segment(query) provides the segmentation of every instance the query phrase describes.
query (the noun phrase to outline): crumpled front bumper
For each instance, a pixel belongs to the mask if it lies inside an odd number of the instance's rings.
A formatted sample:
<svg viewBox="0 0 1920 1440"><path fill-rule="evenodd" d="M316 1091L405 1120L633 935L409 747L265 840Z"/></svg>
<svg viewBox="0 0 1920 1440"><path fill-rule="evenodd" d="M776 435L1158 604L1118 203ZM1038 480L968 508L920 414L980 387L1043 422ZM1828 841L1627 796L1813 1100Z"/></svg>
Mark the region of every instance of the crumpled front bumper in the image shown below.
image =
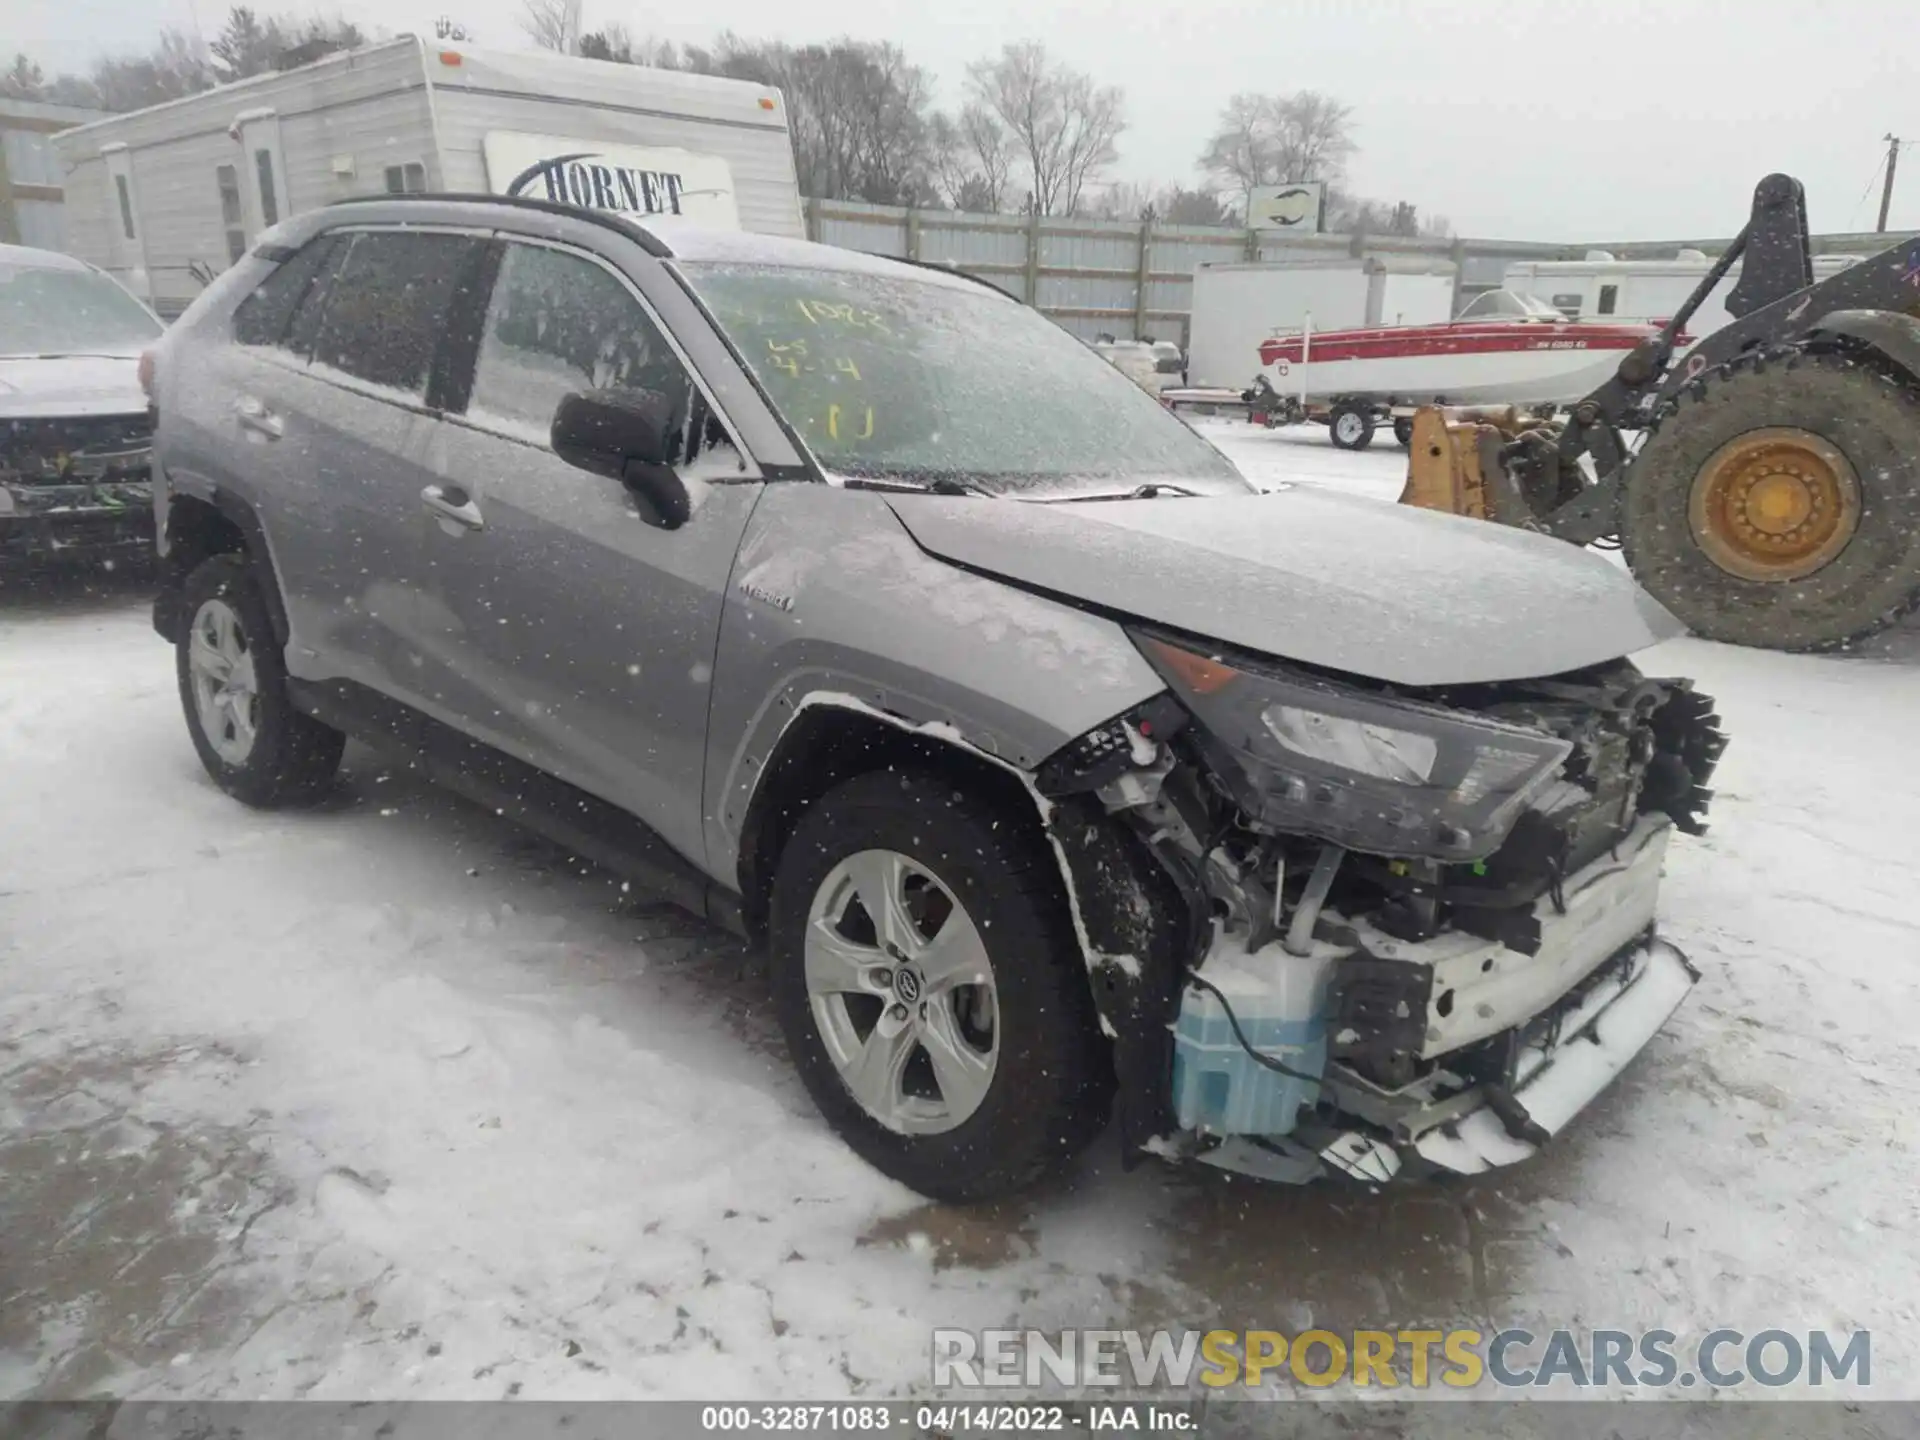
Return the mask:
<svg viewBox="0 0 1920 1440"><path fill-rule="evenodd" d="M1468 1175L1513 1164L1531 1157L1545 1140L1557 1135L1609 1085L1661 1029L1701 977L1682 951L1668 942L1653 937L1630 952L1553 1018L1552 1033L1518 1047L1508 1092L1534 1130L1519 1122L1511 1109L1504 1116L1485 1100L1466 1114L1412 1130L1407 1143L1418 1158L1439 1169Z"/></svg>
<svg viewBox="0 0 1920 1440"><path fill-rule="evenodd" d="M71 559L152 549L154 530L151 482L144 479L88 481L58 484L0 483L0 560Z"/></svg>

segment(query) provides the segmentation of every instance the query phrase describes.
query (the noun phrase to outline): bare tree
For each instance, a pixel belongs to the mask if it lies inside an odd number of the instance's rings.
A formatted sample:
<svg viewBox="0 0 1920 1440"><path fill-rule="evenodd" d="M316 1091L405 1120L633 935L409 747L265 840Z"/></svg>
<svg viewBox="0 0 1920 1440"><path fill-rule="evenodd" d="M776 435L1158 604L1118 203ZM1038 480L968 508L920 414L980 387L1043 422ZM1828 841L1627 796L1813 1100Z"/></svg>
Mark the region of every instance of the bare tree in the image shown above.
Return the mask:
<svg viewBox="0 0 1920 1440"><path fill-rule="evenodd" d="M1222 112L1215 132L1198 160L1203 171L1216 180L1241 192L1243 205L1253 189L1273 182L1274 159L1271 138L1269 98L1251 93L1233 95Z"/></svg>
<svg viewBox="0 0 1920 1440"><path fill-rule="evenodd" d="M582 30L582 0L523 0L524 11L520 22L524 31L539 47L563 54L578 54Z"/></svg>
<svg viewBox="0 0 1920 1440"><path fill-rule="evenodd" d="M1291 94L1267 95L1245 92L1231 96L1199 160L1201 168L1224 187L1241 192L1243 206L1253 189L1266 185L1303 181L1336 182L1344 175L1346 163L1357 147L1352 137L1352 108L1319 92L1304 91Z"/></svg>
<svg viewBox="0 0 1920 1440"><path fill-rule="evenodd" d="M1088 207L1092 216L1097 219L1136 221L1157 218L1153 186L1131 181L1117 181L1107 185Z"/></svg>
<svg viewBox="0 0 1920 1440"><path fill-rule="evenodd" d="M932 83L923 68L911 64L896 45L847 39L796 47L780 42L748 41L724 32L711 47L685 46L673 60L677 68L750 80L784 91L799 183L804 195L888 204L922 204L937 196L936 132L930 108Z"/></svg>
<svg viewBox="0 0 1920 1440"><path fill-rule="evenodd" d="M1006 204L1009 177L1016 159L1016 148L1011 136L992 111L977 102L964 107L956 119L939 113L931 117L929 132L930 161L937 186L953 209L980 212L1000 212Z"/></svg>
<svg viewBox="0 0 1920 1440"><path fill-rule="evenodd" d="M1124 96L1116 87L1097 87L1089 77L1054 61L1037 41L1006 45L996 59L977 62L969 67L969 88L976 102L993 113L1012 136L1026 163L1033 207L1041 214L1071 213L1079 207L1088 182L1097 180L1117 157L1116 140L1125 128Z"/></svg>

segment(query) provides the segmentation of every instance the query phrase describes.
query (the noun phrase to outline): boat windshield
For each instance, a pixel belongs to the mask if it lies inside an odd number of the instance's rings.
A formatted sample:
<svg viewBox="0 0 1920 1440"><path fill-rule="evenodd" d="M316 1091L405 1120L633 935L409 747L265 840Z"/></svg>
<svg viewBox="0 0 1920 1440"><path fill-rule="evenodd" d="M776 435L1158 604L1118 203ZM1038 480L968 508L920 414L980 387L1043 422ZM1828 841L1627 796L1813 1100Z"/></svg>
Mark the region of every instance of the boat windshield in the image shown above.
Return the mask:
<svg viewBox="0 0 1920 1440"><path fill-rule="evenodd" d="M1558 321L1566 318L1562 312L1548 303L1533 296L1505 290L1497 290L1484 293L1468 304L1455 319L1462 320L1507 319L1548 319Z"/></svg>

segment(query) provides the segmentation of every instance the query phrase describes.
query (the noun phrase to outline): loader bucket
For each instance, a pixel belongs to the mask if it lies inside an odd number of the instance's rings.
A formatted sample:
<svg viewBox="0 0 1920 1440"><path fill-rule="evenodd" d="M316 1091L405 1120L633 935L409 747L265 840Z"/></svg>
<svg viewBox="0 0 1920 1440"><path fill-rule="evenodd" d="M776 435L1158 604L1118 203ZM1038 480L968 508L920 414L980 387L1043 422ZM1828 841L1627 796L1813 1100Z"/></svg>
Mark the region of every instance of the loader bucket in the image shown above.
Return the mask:
<svg viewBox="0 0 1920 1440"><path fill-rule="evenodd" d="M1398 503L1530 528L1536 519L1501 462L1501 449L1514 437L1537 422L1511 407L1470 408L1429 406L1418 409L1412 423L1407 480Z"/></svg>

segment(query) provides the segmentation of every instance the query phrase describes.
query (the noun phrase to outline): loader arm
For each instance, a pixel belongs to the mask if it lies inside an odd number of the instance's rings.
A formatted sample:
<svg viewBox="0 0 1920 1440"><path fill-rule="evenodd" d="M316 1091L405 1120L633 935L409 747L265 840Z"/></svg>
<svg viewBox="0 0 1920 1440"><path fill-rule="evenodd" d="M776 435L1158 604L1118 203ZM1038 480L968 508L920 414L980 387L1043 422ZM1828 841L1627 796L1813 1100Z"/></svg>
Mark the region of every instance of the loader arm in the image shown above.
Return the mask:
<svg viewBox="0 0 1920 1440"><path fill-rule="evenodd" d="M1816 335L1834 312L1875 311L1920 312L1920 241L1904 241L1815 285L1802 188L1795 179L1775 173L1757 185L1750 220L1657 337L1627 355L1615 374L1573 408L1555 456L1563 484L1564 503L1536 518L1540 531L1583 546L1617 531L1619 499L1628 455L1619 430L1649 417L1701 375L1750 350L1799 341ZM1672 363L1676 336L1736 261L1743 261L1741 276L1728 297L1727 308L1737 318L1694 346L1679 364ZM1573 480L1582 455L1592 458L1595 483L1576 485ZM1541 462L1522 452L1509 456L1522 464Z"/></svg>

